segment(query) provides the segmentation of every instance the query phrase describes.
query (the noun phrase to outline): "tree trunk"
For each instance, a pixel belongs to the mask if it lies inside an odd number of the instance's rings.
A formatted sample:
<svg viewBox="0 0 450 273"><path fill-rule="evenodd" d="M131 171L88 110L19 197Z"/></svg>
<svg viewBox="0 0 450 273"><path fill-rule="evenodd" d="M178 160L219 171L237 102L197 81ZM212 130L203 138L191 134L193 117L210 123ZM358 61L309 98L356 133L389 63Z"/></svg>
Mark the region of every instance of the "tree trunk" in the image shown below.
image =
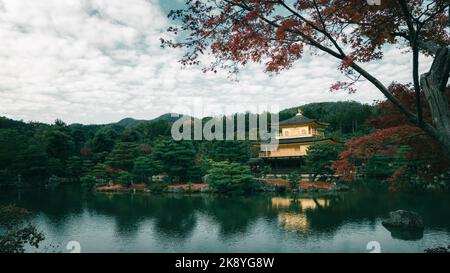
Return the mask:
<svg viewBox="0 0 450 273"><path fill-rule="evenodd" d="M421 84L421 88L425 95L430 108L433 126L435 128L429 128L432 126L425 126L424 130L431 134L442 144L444 149L450 154L450 113L449 104L446 92L448 92L447 87L447 83L449 78L450 68L450 47L442 47L437 52L431 68L429 72L422 75L420 80Z"/></svg>

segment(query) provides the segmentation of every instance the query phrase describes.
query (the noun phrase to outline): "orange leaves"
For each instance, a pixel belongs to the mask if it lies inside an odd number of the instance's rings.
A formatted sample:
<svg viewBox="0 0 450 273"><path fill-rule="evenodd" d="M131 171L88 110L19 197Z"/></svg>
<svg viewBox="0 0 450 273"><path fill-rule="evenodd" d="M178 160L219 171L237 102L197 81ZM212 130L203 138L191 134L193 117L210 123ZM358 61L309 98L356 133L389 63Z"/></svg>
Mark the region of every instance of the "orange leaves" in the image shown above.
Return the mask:
<svg viewBox="0 0 450 273"><path fill-rule="evenodd" d="M382 114L373 119L368 122L368 124L378 129L387 128L397 126L408 123L408 119L395 105L388 101L384 101L379 104L378 107L382 113ZM405 85L397 83L394 83L389 86L389 92L402 102L407 108L414 112L416 106L415 103L415 96L414 91L409 85ZM426 101L425 97L423 97L424 102L423 105L423 116L425 121L431 122L431 116L428 105Z"/></svg>
<svg viewBox="0 0 450 273"><path fill-rule="evenodd" d="M401 146L407 146L411 148L405 159L415 161L420 160L423 165L430 165L429 171L437 173L441 172L448 167L445 160L445 156L436 141L428 136L418 127L409 124L404 115L389 101L378 103L378 107L380 112L377 117L368 123L376 129L372 134L354 138L346 143L346 150L340 154L340 159L333 164L333 166L338 174L350 179L349 171L366 162L376 154L385 156L390 159L394 158L398 152ZM411 109L414 109L414 93L409 86L398 84L392 84L389 88L390 92L405 105ZM403 166L398 166L389 179L389 181L397 180L407 169ZM424 104L424 117L428 120L430 116L426 101Z"/></svg>
<svg viewBox="0 0 450 273"><path fill-rule="evenodd" d="M353 63L353 58L349 56L345 56L342 61L340 68L342 70L349 68Z"/></svg>
<svg viewBox="0 0 450 273"><path fill-rule="evenodd" d="M330 0L317 0L317 3L320 5L326 5L330 3L332 1Z"/></svg>
<svg viewBox="0 0 450 273"><path fill-rule="evenodd" d="M330 87L330 92L333 92L341 90L346 90L349 94L357 92L356 91L356 89L354 87L355 82L343 82L339 81L335 83Z"/></svg>
<svg viewBox="0 0 450 273"><path fill-rule="evenodd" d="M261 15L261 7L259 3L256 3L253 9L247 13L244 17L245 22L246 21L249 21L254 20L260 17Z"/></svg>
<svg viewBox="0 0 450 273"><path fill-rule="evenodd" d="M346 143L347 149L341 153L337 161L333 162L332 167L336 170L336 174L341 175L343 180L352 180L353 178L352 174L356 171L356 165L365 163L376 154L385 156L392 159L396 154L400 145L404 144L408 144L410 140L416 136L421 136L421 130L417 127L406 125L377 130L373 133L368 135L354 138ZM408 155L413 157L413 155Z"/></svg>
<svg viewBox="0 0 450 273"><path fill-rule="evenodd" d="M302 10L311 9L315 6L314 5L312 1L304 0L298 0L295 5L298 10Z"/></svg>
<svg viewBox="0 0 450 273"><path fill-rule="evenodd" d="M331 167L336 170L336 174L340 176L343 181L351 181L353 178L353 174L355 173L356 169L356 167L347 160L337 160L332 163Z"/></svg>
<svg viewBox="0 0 450 273"><path fill-rule="evenodd" d="M285 1L261 0L187 0L184 9L171 11L168 16L178 23L167 31L179 36L184 31L180 41L161 40L163 46L186 48L186 53L181 62L187 65L197 64L200 57L209 47L217 59L211 65L220 66L225 63L244 64L251 62L260 62L266 58L270 59L266 66L267 71L276 71L291 67L292 63L301 57L304 46L310 46L314 49L322 50L338 58L342 57L340 49L344 49L344 55L351 57L344 59L340 68L343 72L354 62L370 62L383 57L382 47L388 43L400 43L399 33L404 33L407 29L405 20L397 1L381 1L381 5L371 5L361 0L307 0ZM444 12L439 13L444 1L430 1L430 5L425 6L418 0L408 2L409 7L414 15L422 14L424 20L427 16L438 14L421 27L420 38L433 41L440 45L449 45L450 39L447 28L448 14ZM336 89L340 85L336 85L331 89Z"/></svg>
<svg viewBox="0 0 450 273"><path fill-rule="evenodd" d="M298 21L291 18L288 19L283 21L280 25L281 26L277 28L275 37L278 42L284 42L284 40L286 37L286 31L292 31L292 30L294 27L299 25L299 23Z"/></svg>
<svg viewBox="0 0 450 273"><path fill-rule="evenodd" d="M347 150L345 154L341 154L341 156L347 156L347 158L367 159L371 157L376 153L382 154L386 156L393 156L397 146L411 136L423 133L418 127L407 125L402 125L400 126L377 130L373 133L365 136L355 138L347 143Z"/></svg>
<svg viewBox="0 0 450 273"><path fill-rule="evenodd" d="M279 47L271 52L269 56L270 60L266 64L266 70L269 72L278 72L291 66L293 62L300 58L302 53L303 46L300 44L294 44L290 45L284 46Z"/></svg>
<svg viewBox="0 0 450 273"><path fill-rule="evenodd" d="M246 25L240 24L236 24L233 33L231 33L228 40L224 43L214 43L212 47L215 53L222 54L220 55L242 64L248 61L259 62L262 56L268 52L269 40L266 38L264 29L258 26L248 24ZM259 32L255 31L256 27L258 27Z"/></svg>

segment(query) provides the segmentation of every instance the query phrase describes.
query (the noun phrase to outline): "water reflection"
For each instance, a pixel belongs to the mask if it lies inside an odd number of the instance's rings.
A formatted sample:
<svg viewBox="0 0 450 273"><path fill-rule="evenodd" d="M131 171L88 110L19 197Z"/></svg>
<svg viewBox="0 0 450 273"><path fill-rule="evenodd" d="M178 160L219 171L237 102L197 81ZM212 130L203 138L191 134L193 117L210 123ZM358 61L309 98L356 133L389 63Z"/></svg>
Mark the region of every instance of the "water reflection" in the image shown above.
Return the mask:
<svg viewBox="0 0 450 273"><path fill-rule="evenodd" d="M309 220L305 211L325 208L329 206L329 200L325 198L312 198L314 197L306 198L299 198L295 197L272 197L271 200L272 207L278 210L283 211L278 214L278 222L280 226L287 231L294 232L307 233L309 229ZM288 212L284 212L287 210Z"/></svg>
<svg viewBox="0 0 450 273"><path fill-rule="evenodd" d="M37 219L53 242L75 236L81 237L92 251L107 249L121 251L170 251L197 250L197 242L202 242L202 250L224 251L233 249L237 251L279 251L312 251L316 248L303 249L308 242L320 249L329 249L329 240L336 240L336 251L349 250L343 246L358 234L365 234L362 238L379 236L388 243L392 240L420 240L430 240L425 235L407 234L386 230L380 223L381 219L388 216L389 211L400 209L414 210L423 216L426 229L433 241L442 241L450 244L450 219L441 215L450 215L450 196L442 196L378 194L362 191L346 194L285 196L265 194L250 196L179 195L111 194L96 194L85 191L79 187L64 187L51 190L39 190L5 193L0 193L0 204L14 203L38 213ZM397 243L392 243L393 250L401 246ZM267 248L262 248L260 244L266 244Z"/></svg>
<svg viewBox="0 0 450 273"><path fill-rule="evenodd" d="M286 230L289 231L293 232L293 231L297 232L306 233L308 232L309 226L308 221L306 215L302 214L286 213L280 213L278 216L278 221L281 227Z"/></svg>
<svg viewBox="0 0 450 273"><path fill-rule="evenodd" d="M272 197L271 200L272 207L279 209L292 208L299 208L303 210L321 208L330 206L329 205L329 200L324 198L314 198L312 197L308 198L286 197Z"/></svg>

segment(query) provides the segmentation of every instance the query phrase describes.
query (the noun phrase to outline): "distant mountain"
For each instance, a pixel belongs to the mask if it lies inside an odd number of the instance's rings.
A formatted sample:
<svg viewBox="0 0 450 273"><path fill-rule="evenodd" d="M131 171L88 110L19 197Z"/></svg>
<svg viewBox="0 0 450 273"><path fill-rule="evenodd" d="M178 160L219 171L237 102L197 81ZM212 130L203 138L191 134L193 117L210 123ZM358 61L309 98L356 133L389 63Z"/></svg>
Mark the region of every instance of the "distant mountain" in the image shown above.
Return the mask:
<svg viewBox="0 0 450 273"><path fill-rule="evenodd" d="M150 121L158 121L162 120L170 122L174 122L180 118L181 116L181 114L173 113L166 113Z"/></svg>
<svg viewBox="0 0 450 273"><path fill-rule="evenodd" d="M279 112L279 121L288 119L296 115L300 108L306 117L330 124L329 131L334 131L338 130L344 133L352 133L363 127L366 121L377 115L376 106L352 101L340 101L336 102L328 102L312 103L286 109ZM114 123L104 124L91 124L87 125L76 123L68 125L72 128L88 128L92 133L102 127L111 127L116 130L120 131L124 129L135 128L143 124L161 121L172 123L179 119L181 115L173 113L167 113L155 118L147 120L141 119L136 119L128 117ZM13 128L18 129L23 128L45 126L49 126L50 124L35 122L27 122L14 120L9 118L0 116L0 129L5 128ZM208 121L212 117L203 117L203 122Z"/></svg>
<svg viewBox="0 0 450 273"><path fill-rule="evenodd" d="M148 122L148 120L140 120L131 118L127 117L129 118L125 118L114 124L115 125L121 126L125 128L133 128L138 126L141 124Z"/></svg>
<svg viewBox="0 0 450 273"><path fill-rule="evenodd" d="M165 121L170 123L174 122L180 118L181 116L180 114L172 113L167 113L155 118L150 120L146 120L136 119L128 117L121 120L116 123L111 124L109 125L113 125L120 126L126 128L134 128L142 124L147 123L161 121Z"/></svg>

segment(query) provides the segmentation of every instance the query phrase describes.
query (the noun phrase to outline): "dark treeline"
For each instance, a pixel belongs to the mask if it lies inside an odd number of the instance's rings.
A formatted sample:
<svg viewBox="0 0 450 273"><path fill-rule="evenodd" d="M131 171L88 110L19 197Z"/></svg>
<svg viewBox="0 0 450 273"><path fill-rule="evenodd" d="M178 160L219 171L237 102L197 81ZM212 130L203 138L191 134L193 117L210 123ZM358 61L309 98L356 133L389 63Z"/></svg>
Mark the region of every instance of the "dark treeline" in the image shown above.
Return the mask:
<svg viewBox="0 0 450 273"><path fill-rule="evenodd" d="M46 182L50 176L69 178L75 180L88 176L106 180L120 178L121 181L147 181L153 175L164 173L170 177L171 181L190 182L199 182L211 166L211 161L216 162L225 161L244 164L252 157L257 156L257 151L250 141L174 141L171 137L171 127L176 118L166 114L154 120L136 120L128 118L112 124L96 125L66 124L58 119L52 125L34 122L28 123L0 117L0 187L15 185L22 183L36 184ZM306 116L330 123L329 135L343 136L361 133L369 129L363 123L375 113L374 107L354 102L313 103L301 107ZM280 120L291 117L298 111L298 107L280 112ZM247 130L249 112L246 116ZM204 118L203 123L207 122L210 118Z"/></svg>
<svg viewBox="0 0 450 273"><path fill-rule="evenodd" d="M340 102L327 102L306 104L300 107L302 110L304 115L310 118L319 120L319 121L327 123L331 125L325 130L329 133L333 133L334 136L339 137L347 137L355 135L368 133L371 129L371 127L366 125L366 121L374 117L378 112L377 108L371 105L363 104L353 101L342 101ZM291 108L281 111L279 116L280 120L284 120L293 116L298 113L298 107Z"/></svg>

